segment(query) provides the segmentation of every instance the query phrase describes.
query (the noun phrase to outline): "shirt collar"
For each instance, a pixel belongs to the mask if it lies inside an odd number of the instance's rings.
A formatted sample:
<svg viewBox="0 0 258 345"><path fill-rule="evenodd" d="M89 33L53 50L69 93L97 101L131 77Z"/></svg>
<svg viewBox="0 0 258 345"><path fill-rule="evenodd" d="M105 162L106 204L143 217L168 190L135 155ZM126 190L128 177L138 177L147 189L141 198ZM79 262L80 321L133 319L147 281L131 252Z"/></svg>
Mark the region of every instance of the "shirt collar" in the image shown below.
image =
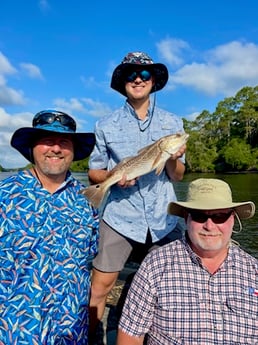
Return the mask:
<svg viewBox="0 0 258 345"><path fill-rule="evenodd" d="M150 102L147 113L147 117L143 120L140 120L137 115L134 109L127 100L126 103L126 107L130 115L134 117L138 122L138 124L140 131L143 131L149 127L152 121L154 111L153 110L154 103L153 102L150 98Z"/></svg>

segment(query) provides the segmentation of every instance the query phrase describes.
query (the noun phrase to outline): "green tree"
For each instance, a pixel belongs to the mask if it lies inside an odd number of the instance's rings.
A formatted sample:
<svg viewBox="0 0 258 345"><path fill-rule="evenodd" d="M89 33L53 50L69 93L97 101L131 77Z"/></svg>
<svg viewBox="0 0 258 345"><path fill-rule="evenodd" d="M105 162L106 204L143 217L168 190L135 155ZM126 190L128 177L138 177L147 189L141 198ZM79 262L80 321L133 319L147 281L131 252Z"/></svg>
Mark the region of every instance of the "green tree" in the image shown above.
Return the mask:
<svg viewBox="0 0 258 345"><path fill-rule="evenodd" d="M89 158L85 158L85 159L78 161L73 162L71 166L71 169L70 170L74 172L86 172L88 169L88 162Z"/></svg>
<svg viewBox="0 0 258 345"><path fill-rule="evenodd" d="M222 171L226 169L231 170L245 170L257 168L258 144L258 86L253 88L249 87L244 87L233 97L228 97L218 103L214 113L211 113L205 110L193 121L188 121L184 118L184 125L185 129L190 135L187 146L186 160L188 171Z"/></svg>
<svg viewBox="0 0 258 345"><path fill-rule="evenodd" d="M186 132L190 134L190 136L187 144L186 159L186 165L187 171L196 172L204 172L215 171L215 162L217 157L216 146L214 144L214 139L210 136L206 134L212 130L205 124L204 117L209 118L209 113L205 111L198 118L194 121L190 121L184 120L184 127ZM198 119L199 118L203 121L203 126L198 125Z"/></svg>
<svg viewBox="0 0 258 345"><path fill-rule="evenodd" d="M244 141L239 138L233 138L224 148L221 153L221 155L225 161L226 164L229 169L236 170L246 170L249 168L254 164L253 157L251 150L251 146Z"/></svg>

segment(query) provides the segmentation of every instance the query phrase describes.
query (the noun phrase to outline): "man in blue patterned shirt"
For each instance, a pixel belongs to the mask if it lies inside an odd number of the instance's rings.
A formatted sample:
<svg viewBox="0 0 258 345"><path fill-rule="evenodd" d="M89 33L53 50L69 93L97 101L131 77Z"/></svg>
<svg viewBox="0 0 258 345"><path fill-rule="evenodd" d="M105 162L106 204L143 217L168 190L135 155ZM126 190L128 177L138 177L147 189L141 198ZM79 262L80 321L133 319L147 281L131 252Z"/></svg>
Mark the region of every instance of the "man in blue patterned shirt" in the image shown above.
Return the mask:
<svg viewBox="0 0 258 345"><path fill-rule="evenodd" d="M168 212L184 218L187 226L186 237L176 241L154 251L148 255L137 272L131 285L124 305L118 331L117 345L143 345L145 334L149 345L258 345L258 260L247 253L234 243L231 238L236 219L241 231L242 226L240 220L252 217L255 212L255 206L252 201L242 202L232 202L231 190L228 184L221 180L209 178L202 178L189 183L187 202L173 202L169 204Z"/></svg>
<svg viewBox="0 0 258 345"><path fill-rule="evenodd" d="M76 123L72 117L62 112L53 110L45 110L36 114L33 119L33 127L19 128L12 136L11 145L33 164L31 168L20 172L0 182L0 344L11 345L18 344L29 345L88 345L88 312L91 262L97 252L98 240L98 213L79 192L84 187L69 171L72 161L80 160L89 156L95 143L95 135L91 133L76 133Z"/></svg>
<svg viewBox="0 0 258 345"><path fill-rule="evenodd" d="M129 182L125 177L111 188L104 209L102 220L100 224L100 241L99 252L93 263L93 271L90 306L90 327L93 334L97 323L103 316L107 295L114 285L129 256L133 254L134 258L140 254L137 260L141 261L148 251L181 236L183 231L177 225L177 217L165 214L164 209L170 200L177 200L172 181L178 181L182 179L185 171L184 158L185 148L183 144L179 151L170 157L166 164L165 168L159 176L154 171ZM124 106L99 120L95 125L96 144L89 160L89 177L92 183L99 183L104 181L108 176L110 170L124 158L136 155L139 150L148 145L152 144L163 136L184 132L182 119L175 115L156 106L156 92L160 90L166 85L168 78L168 69L163 63L156 63L144 52L135 52L128 54L114 70L111 81L111 87L127 98Z"/></svg>

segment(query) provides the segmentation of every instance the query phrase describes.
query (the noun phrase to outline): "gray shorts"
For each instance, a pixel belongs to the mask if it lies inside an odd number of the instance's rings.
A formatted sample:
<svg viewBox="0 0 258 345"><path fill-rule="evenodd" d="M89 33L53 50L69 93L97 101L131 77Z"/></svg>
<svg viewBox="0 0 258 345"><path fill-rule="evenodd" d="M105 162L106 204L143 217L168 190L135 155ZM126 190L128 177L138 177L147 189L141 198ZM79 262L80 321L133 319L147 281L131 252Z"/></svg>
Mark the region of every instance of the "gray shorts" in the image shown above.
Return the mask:
<svg viewBox="0 0 258 345"><path fill-rule="evenodd" d="M93 263L93 267L98 270L104 272L118 272L122 271L127 261L130 260L137 263L140 263L148 253L152 250L170 242L177 239L181 238L184 230L183 226L179 222L175 229L165 237L158 242L152 243L151 238L149 232L145 243L139 243L128 238L122 235L117 232L101 219L100 225L100 229L99 250L98 255L94 258Z"/></svg>

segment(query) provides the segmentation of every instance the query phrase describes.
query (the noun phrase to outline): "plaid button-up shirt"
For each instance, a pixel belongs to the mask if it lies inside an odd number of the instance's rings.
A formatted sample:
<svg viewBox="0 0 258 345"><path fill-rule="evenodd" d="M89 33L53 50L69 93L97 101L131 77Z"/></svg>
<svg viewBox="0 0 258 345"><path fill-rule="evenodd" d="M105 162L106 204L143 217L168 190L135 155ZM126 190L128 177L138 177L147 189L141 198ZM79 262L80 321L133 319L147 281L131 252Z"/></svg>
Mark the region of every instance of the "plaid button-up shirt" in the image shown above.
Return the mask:
<svg viewBox="0 0 258 345"><path fill-rule="evenodd" d="M135 276L126 300L119 326L123 331L133 336L138 336L148 333L148 345L234 345L232 344L258 345L258 260L248 254L237 246L232 244L229 249L228 257L215 274L210 274L202 265L200 260L194 253L184 239L178 240L151 252L145 259Z"/></svg>

